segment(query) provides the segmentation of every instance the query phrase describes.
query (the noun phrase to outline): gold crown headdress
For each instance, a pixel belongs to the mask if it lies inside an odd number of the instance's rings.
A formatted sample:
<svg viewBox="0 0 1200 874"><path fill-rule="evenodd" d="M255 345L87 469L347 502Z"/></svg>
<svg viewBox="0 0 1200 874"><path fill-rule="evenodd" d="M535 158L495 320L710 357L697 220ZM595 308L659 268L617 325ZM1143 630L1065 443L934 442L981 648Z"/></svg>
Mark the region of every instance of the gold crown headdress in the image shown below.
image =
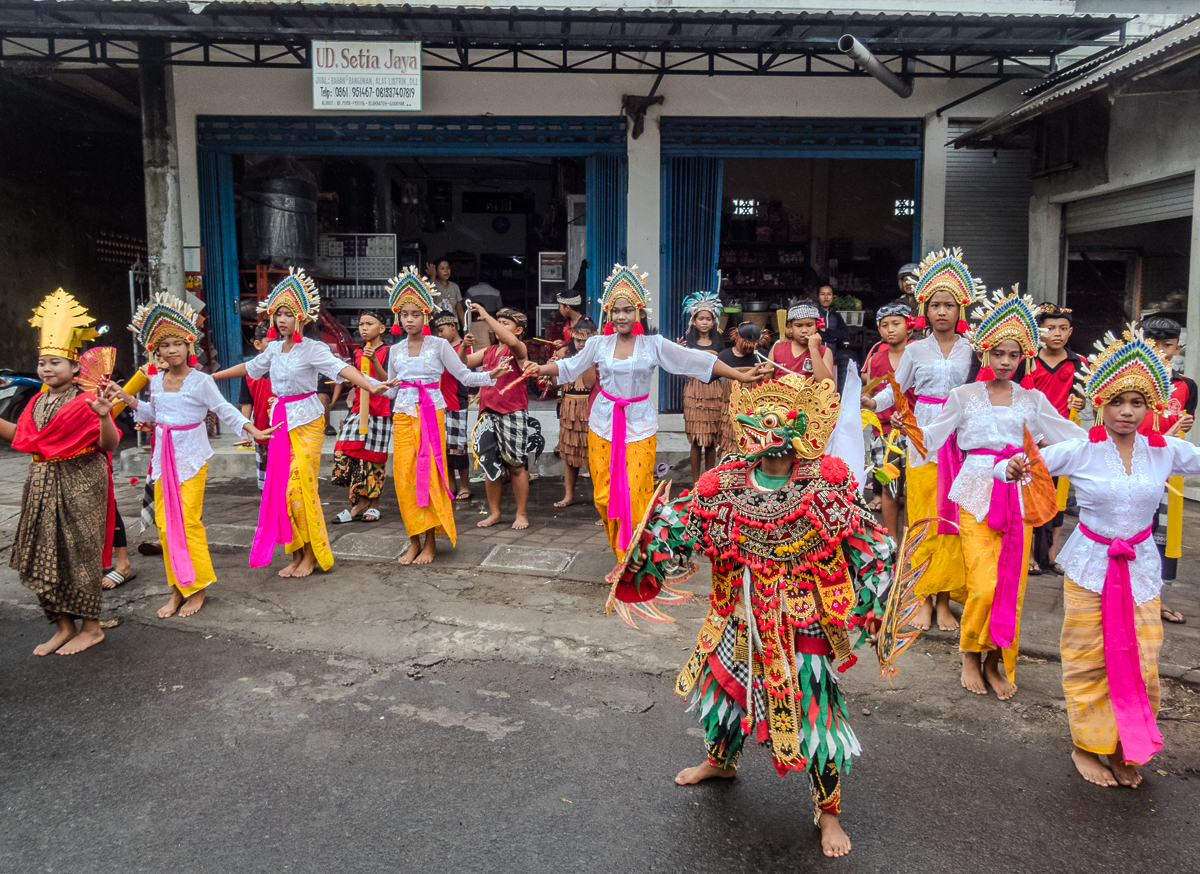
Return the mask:
<svg viewBox="0 0 1200 874"><path fill-rule="evenodd" d="M735 416L764 408L772 409L785 416L788 411L802 412L808 421L803 436L796 438L793 444L800 458L815 459L822 455L833 433L840 411L840 403L835 383L830 380L816 380L785 372L779 378L752 384L734 383L728 413L739 435L740 427Z"/></svg>
<svg viewBox="0 0 1200 874"><path fill-rule="evenodd" d="M611 324L610 311L616 300L623 298L631 302L635 309L639 309L648 315L649 311L648 303L649 295L645 285L649 273L637 273L638 265L626 266L616 263L612 272L606 280L603 292L600 300L605 334L612 334L614 330ZM642 334L644 331L639 321L633 328L633 334Z"/></svg>
<svg viewBox="0 0 1200 874"><path fill-rule="evenodd" d="M1032 373L1036 370L1038 350L1042 345L1042 329L1038 323L1039 309L1028 296L1021 296L1017 285L1013 285L1011 294L1006 296L1001 292L994 292L990 300L983 300L973 316L981 320L977 326L967 331L966 337L976 351L980 353L982 367L976 380L985 381L996 378L989 362L990 351L1005 340L1013 340L1019 345L1027 361L1027 372L1022 384L1024 388L1033 388Z"/></svg>
<svg viewBox="0 0 1200 874"><path fill-rule="evenodd" d="M425 316L426 326L422 333L429 333L428 327L429 315L437 308L435 300L440 294L434 283L420 275L415 265L411 265L389 282L389 305L394 314L394 322L389 332L399 335L402 331L399 320L399 312L406 303L416 305Z"/></svg>
<svg viewBox="0 0 1200 874"><path fill-rule="evenodd" d="M149 354L151 361L149 370L152 375L156 372L154 361L154 353L163 340L174 337L182 339L189 344L188 366L197 367L194 345L198 337L197 312L184 301L168 293L160 293L153 296L150 302L139 307L135 313L129 329L136 334L139 343Z"/></svg>
<svg viewBox="0 0 1200 874"><path fill-rule="evenodd" d="M920 329L927 327L924 313L926 304L934 294L940 291L948 291L960 306L960 317L955 330L962 335L968 328L965 316L966 307L982 296L985 290L981 281L973 277L962 258L962 250L956 247L952 249L945 249L927 254L918 267L919 275L913 294L918 303L918 315L915 328Z"/></svg>
<svg viewBox="0 0 1200 874"><path fill-rule="evenodd" d="M52 355L74 360L78 359L78 351L83 342L93 339L100 333L89 326L95 321L72 295L60 288L45 298L35 310L29 324L40 329L39 355Z"/></svg>
<svg viewBox="0 0 1200 874"><path fill-rule="evenodd" d="M319 314L320 304L320 295L314 282L307 276L302 268L289 267L289 275L275 286L266 299L258 304L257 313L265 313L273 319L267 335L268 340L279 339L273 320L274 313L282 307L286 307L293 312L297 319L297 326L292 337L293 343L300 343L304 339L300 329L304 324L315 320Z"/></svg>
<svg viewBox="0 0 1200 874"><path fill-rule="evenodd" d="M1154 426L1149 437L1152 446L1164 446L1165 442L1159 429L1159 417L1167 408L1172 385L1172 374L1169 361L1156 347L1147 341L1141 329L1131 325L1119 339L1110 331L1095 345L1099 352L1091 358L1091 371L1085 384L1086 395L1092 401L1096 415L1095 424L1089 432L1089 441L1098 443L1107 439L1107 431L1103 424L1103 406L1126 391L1136 391L1142 394L1154 417Z"/></svg>

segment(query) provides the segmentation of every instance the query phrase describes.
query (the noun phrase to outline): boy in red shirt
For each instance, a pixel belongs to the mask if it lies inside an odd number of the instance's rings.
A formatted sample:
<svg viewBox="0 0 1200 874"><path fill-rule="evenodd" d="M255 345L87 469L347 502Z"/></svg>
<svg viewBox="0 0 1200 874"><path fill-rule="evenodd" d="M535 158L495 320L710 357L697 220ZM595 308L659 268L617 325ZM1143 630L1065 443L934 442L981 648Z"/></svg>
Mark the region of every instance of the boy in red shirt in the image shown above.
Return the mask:
<svg viewBox="0 0 1200 874"><path fill-rule="evenodd" d="M801 376L810 376L818 380L834 379L833 366L833 353L823 344L819 331L823 326L816 306L806 301L790 308L787 314L786 337L773 346L768 356L770 360Z"/></svg>
<svg viewBox="0 0 1200 874"><path fill-rule="evenodd" d="M469 499L471 495L469 480L468 445L468 410L469 398L467 388L459 383L448 371L443 371L439 387L445 403L445 421L447 458L452 484L456 484L455 499ZM456 353L461 353L464 342L458 331L458 319L453 312L441 311L431 319L431 330L438 336L450 343ZM468 343L466 352L472 351Z"/></svg>
<svg viewBox="0 0 1200 874"><path fill-rule="evenodd" d="M899 469L900 475L884 484L876 478L875 489L881 494L881 506L884 524L892 537L898 541L903 504L901 498L907 446L904 436L898 433L894 434L891 422L894 406L879 414L882 430L881 434L873 436L871 443L871 460L878 472L887 462ZM911 308L902 299L879 308L876 313L877 327L883 339L870 352L862 372L863 383L894 373L907 344L910 333ZM916 407L916 394L911 389L905 393L911 407ZM874 389L873 394L883 390L887 383L882 383Z"/></svg>
<svg viewBox="0 0 1200 874"><path fill-rule="evenodd" d="M246 376L239 394L238 404L243 415L248 418L256 429L263 431L270 429L271 402L274 397L269 376L258 379ZM255 442L257 484L260 490L264 489L268 445L270 440ZM265 351L268 342L267 335L270 328L270 320L263 320L256 326L252 343L257 353Z"/></svg>

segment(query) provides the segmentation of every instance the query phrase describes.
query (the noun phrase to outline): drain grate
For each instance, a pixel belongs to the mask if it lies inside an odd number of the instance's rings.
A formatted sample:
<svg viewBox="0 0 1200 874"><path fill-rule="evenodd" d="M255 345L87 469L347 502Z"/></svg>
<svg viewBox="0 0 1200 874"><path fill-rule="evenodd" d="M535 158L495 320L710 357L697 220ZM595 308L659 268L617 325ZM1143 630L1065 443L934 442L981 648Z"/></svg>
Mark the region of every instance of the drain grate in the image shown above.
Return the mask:
<svg viewBox="0 0 1200 874"><path fill-rule="evenodd" d="M578 554L576 551L556 549L539 549L515 546L496 545L481 563L480 567L491 567L509 569L534 571L539 573L556 574L566 570Z"/></svg>

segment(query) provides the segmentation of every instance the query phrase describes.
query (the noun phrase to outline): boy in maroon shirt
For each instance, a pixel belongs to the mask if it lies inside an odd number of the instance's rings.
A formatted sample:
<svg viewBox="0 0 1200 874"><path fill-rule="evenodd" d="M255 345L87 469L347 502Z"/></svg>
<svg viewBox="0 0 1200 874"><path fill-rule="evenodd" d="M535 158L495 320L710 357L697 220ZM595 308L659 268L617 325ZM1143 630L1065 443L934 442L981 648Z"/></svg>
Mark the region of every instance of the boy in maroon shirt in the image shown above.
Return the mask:
<svg viewBox="0 0 1200 874"><path fill-rule="evenodd" d="M872 464L879 470L888 462L900 470L900 476L885 484L876 478L873 487L880 496L884 524L893 538L899 540L903 503L901 495L906 455L906 439L898 433L893 437L891 420L894 408L890 408L879 414L882 430L882 434L873 436L870 447ZM911 308L902 299L880 307L876 314L877 327L883 340L871 350L861 373L864 384L894 372L907 345L910 333ZM905 394L911 406L916 406L916 394L911 389ZM877 393L887 386L883 382L872 391ZM889 439L898 452L888 450Z"/></svg>

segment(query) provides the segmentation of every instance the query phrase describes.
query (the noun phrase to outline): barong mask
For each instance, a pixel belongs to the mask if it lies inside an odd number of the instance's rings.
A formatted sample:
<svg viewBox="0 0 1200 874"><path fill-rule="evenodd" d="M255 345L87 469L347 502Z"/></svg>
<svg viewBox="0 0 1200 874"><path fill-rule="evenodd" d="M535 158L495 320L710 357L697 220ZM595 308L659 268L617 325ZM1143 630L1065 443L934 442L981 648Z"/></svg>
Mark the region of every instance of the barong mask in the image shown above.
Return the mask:
<svg viewBox="0 0 1200 874"><path fill-rule="evenodd" d="M148 373L153 376L157 371L154 361L156 349L167 338L180 338L189 344L188 366L197 367L194 345L198 335L197 312L181 299L166 293L160 293L153 296L150 302L139 307L135 313L129 330L135 333L138 343L147 351L150 361Z"/></svg>
<svg viewBox="0 0 1200 874"><path fill-rule="evenodd" d="M1127 391L1136 391L1142 394L1154 417L1153 428L1148 438L1151 446L1159 447L1166 446L1159 427L1159 418L1168 408L1172 385L1172 374L1169 362L1145 337L1142 330L1131 325L1119 340L1111 331L1095 344L1099 352L1090 359L1091 371L1085 384L1085 393L1095 407L1095 425L1089 430L1089 440L1094 443L1104 442L1108 436L1103 420L1103 406Z"/></svg>
<svg viewBox="0 0 1200 874"><path fill-rule="evenodd" d="M399 321L399 313L406 304L416 305L426 318L422 333L426 335L430 334L429 323L430 314L436 309L435 298L440 296L434 284L420 275L415 266L411 265L389 282L389 306L394 314L394 322L389 331L395 336L404 332Z"/></svg>
<svg viewBox="0 0 1200 874"><path fill-rule="evenodd" d="M641 318L650 312L647 304L649 296L645 283L649 275L645 273L637 274L637 265L628 266L614 264L614 270L607 279L600 301L604 325L603 330L604 335L611 335L616 331L611 322L610 312L616 300L623 298L629 301L638 312L638 321L633 328L633 334L643 334L644 330L640 323Z"/></svg>
<svg viewBox="0 0 1200 874"><path fill-rule="evenodd" d="M1012 340L1018 344L1026 359L1026 374L1021 386L1027 389L1034 388L1032 373L1036 372L1039 349L1042 345L1042 329L1039 325L1038 317L1039 309L1028 296L1021 296L1015 284L1010 295L1005 296L1002 292L995 292L990 302L984 301L983 306L973 314L982 321L975 328L968 331L966 337L980 357L982 366L976 380L982 382L996 378L989 362L989 352L1002 342Z"/></svg>
<svg viewBox="0 0 1200 874"><path fill-rule="evenodd" d="M982 282L972 277L966 264L962 260L962 251L959 247L930 253L920 262L918 280L913 293L918 303L918 315L913 327L917 329L926 329L925 306L934 294L940 291L949 292L960 306L960 314L965 316L966 308L985 292ZM957 333L965 334L969 328L965 318L960 318L956 327Z"/></svg>
<svg viewBox="0 0 1200 874"><path fill-rule="evenodd" d="M36 308L30 322L33 327L40 328L39 355L50 355L77 361L82 343L98 336L100 332L90 326L95 321L72 295L60 288L51 294Z"/></svg>
<svg viewBox="0 0 1200 874"><path fill-rule="evenodd" d="M837 392L831 380L816 381L788 373L779 378L748 386L738 383L734 384L730 405L730 417L739 431L739 444L747 459L754 460L767 456L778 456L793 448L801 459L814 459L821 456L832 434L840 408Z"/></svg>
<svg viewBox="0 0 1200 874"><path fill-rule="evenodd" d="M265 300L258 304L257 313L266 313L271 320L271 324L267 334L268 340L278 340L278 334L274 322L274 315L280 309L286 307L294 314L297 320L297 325L291 339L293 343L299 343L303 341L302 329L305 324L316 319L320 309L320 296L315 284L305 273L303 269L289 268L289 276L277 284Z"/></svg>

